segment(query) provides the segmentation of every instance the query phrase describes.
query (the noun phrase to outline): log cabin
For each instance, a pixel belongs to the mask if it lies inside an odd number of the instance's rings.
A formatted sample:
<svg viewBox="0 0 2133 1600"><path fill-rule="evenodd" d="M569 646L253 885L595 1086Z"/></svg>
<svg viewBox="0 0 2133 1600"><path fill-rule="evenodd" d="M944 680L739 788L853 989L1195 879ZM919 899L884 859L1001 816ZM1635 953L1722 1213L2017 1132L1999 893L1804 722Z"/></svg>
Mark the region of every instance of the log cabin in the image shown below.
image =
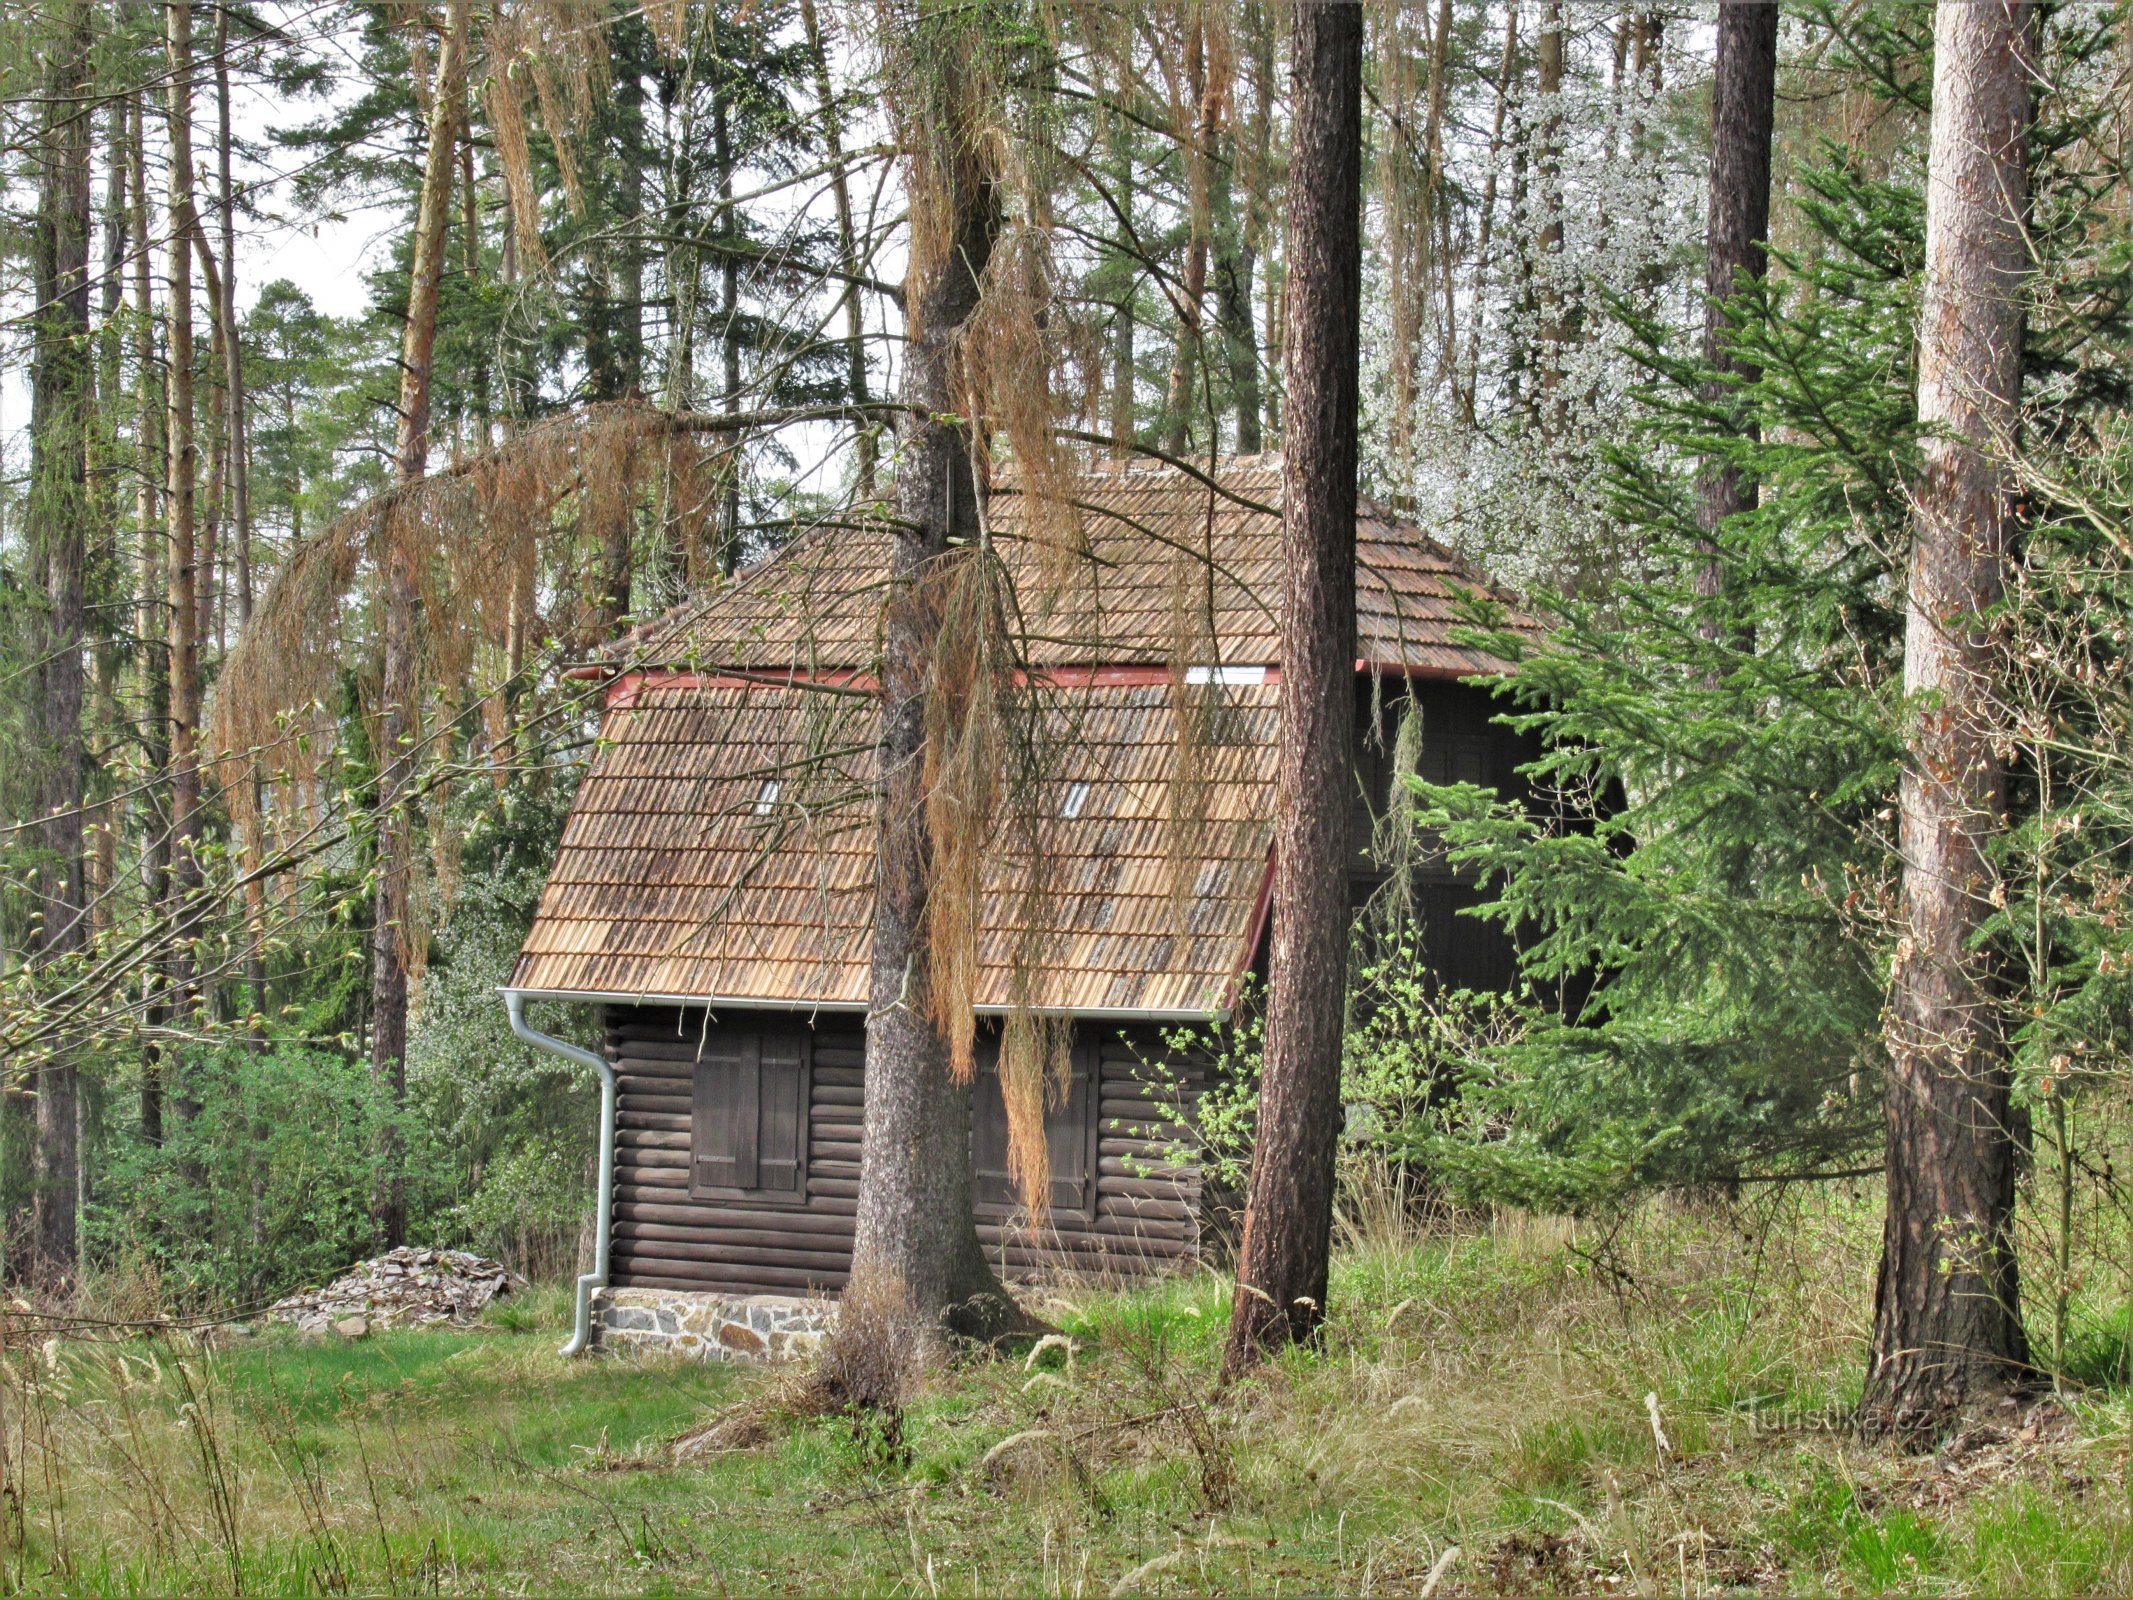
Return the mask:
<svg viewBox="0 0 2133 1600"><path fill-rule="evenodd" d="M593 672L605 679L600 733L505 999L520 1036L588 1062L604 1080L597 1261L581 1287L577 1350L591 1338L712 1356L774 1354L816 1339L848 1268L859 1174L874 853L874 678L887 543L877 527L819 526L709 595L634 632ZM980 1020L972 1135L977 1230L1005 1277L1138 1276L1188 1269L1219 1251L1231 1197L1215 1193L1190 1158L1190 1114L1211 1064L1180 1036L1223 1018L1265 959L1280 685L1281 469L1271 457L1229 459L1206 475L1167 465L1091 461L1044 506L1003 478L986 516L1018 656L981 882L974 1008ZM1420 714L1420 774L1515 790L1530 749L1496 722L1485 680L1507 665L1459 639L1454 613L1468 592L1511 602L1421 530L1368 503L1358 519L1357 770L1349 793L1326 799L1349 810L1357 903L1384 880L1369 849L1374 819L1393 799L1396 720ZM999 1019L1023 1007L1068 1020L1072 1072L1047 1117L1050 1205L1033 1219L1009 1182L1005 1112L996 1067ZM1458 915L1476 891L1426 854L1414 881L1424 963L1446 986L1497 989L1511 979L1512 950L1491 926ZM570 1048L524 1022L532 999L597 1006L604 1052Z"/></svg>

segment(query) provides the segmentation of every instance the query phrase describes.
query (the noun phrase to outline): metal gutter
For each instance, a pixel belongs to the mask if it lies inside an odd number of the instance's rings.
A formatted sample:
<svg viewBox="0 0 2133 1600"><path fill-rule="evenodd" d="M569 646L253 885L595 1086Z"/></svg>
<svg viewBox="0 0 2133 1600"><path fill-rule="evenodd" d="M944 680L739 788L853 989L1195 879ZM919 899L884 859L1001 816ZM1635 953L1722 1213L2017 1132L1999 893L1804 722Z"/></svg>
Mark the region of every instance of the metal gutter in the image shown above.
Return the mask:
<svg viewBox="0 0 2133 1600"><path fill-rule="evenodd" d="M617 1080L612 1066L600 1055L533 1028L524 1019L524 1004L528 998L580 999L594 997L533 995L521 990L502 989L512 1034L532 1047L594 1069L602 1082L596 1207L595 1257L592 1272L579 1276L576 1282L574 1332L559 1354L567 1358L582 1354L591 1344L591 1298L593 1291L606 1286L610 1268L615 1131L617 1104Z"/></svg>
<svg viewBox="0 0 2133 1600"><path fill-rule="evenodd" d="M501 990L508 1004L532 1000L631 1005L668 1005L693 1008L801 1012L865 1013L869 1007L862 1001L820 1001L775 997L606 992L505 988ZM1043 1006L1029 1008L1037 1015L1057 1015L1103 1021L1140 1022L1201 1022L1227 1008L1214 1006L1188 1010L1156 1008ZM1017 1008L1002 1004L979 1004L972 1009L981 1016L1007 1016ZM596 1060L586 1051L577 1055Z"/></svg>

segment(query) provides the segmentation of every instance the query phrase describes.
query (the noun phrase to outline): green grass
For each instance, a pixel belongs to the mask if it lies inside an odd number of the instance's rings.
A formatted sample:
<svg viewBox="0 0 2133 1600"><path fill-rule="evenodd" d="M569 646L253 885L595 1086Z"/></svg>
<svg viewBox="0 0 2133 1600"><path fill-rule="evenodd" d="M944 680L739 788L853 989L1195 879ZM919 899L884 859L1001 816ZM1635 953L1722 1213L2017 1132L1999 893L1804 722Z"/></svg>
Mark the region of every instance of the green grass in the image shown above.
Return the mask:
<svg viewBox="0 0 2133 1600"><path fill-rule="evenodd" d="M782 1380L763 1371L617 1359L559 1360L568 1295L542 1290L473 1332L409 1332L309 1343L277 1334L215 1348L143 1343L10 1351L0 1403L0 1594L1064 1594L1153 1593L1416 1593L1445 1556L1436 1594L1796 1592L2080 1595L2133 1588L2133 1535L2124 1480L2128 1406L2108 1389L2081 1400L2070 1436L1950 1465L1778 1424L1854 1394L1872 1245L1870 1220L1832 1203L1751 1240L1722 1219L1657 1207L1608 1243L1605 1271L1567 1226L1516 1221L1447 1237L1352 1241L1339 1262L1325 1347L1283 1356L1259 1379L1221 1395L1212 1383L1230 1300L1217 1278L1060 1298L1048 1309L1077 1345L1036 1359L971 1360L940 1377L909 1409L902 1457L837 1417L793 1423L761 1447L676 1465L673 1437ZM1653 1395L1670 1449L1660 1452L1645 1396ZM1019 1433L1033 1437L985 1465L992 1447Z"/></svg>

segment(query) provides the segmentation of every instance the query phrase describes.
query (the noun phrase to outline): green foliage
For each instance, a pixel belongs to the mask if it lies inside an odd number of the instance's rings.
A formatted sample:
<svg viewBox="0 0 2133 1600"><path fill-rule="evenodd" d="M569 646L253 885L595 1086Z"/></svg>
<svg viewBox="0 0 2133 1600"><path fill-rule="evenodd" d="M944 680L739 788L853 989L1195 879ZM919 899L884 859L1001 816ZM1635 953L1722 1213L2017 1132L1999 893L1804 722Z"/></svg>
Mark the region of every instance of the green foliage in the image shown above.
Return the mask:
<svg viewBox="0 0 2133 1600"><path fill-rule="evenodd" d="M258 1302L330 1276L371 1251L371 1192L384 1176L378 1155L387 1129L397 1123L414 1212L432 1213L451 1181L426 1120L412 1110L395 1116L387 1093L374 1084L366 1067L337 1052L286 1044L266 1049L196 1046L174 1053L166 1080L172 1106L163 1144L151 1147L126 1128L111 1135L84 1223L85 1242L94 1256L152 1271L173 1303L186 1306Z"/></svg>
<svg viewBox="0 0 2133 1600"><path fill-rule="evenodd" d="M457 1164L459 1202L436 1223L444 1232L473 1242L537 1277L575 1271L579 1233L590 1208L598 1088L590 1074L517 1041L508 1031L497 989L506 982L527 929L569 801L569 784L463 802L460 890L439 930L410 1028L409 1099ZM547 1031L593 1043L582 1008L558 1008L534 1020Z"/></svg>
<svg viewBox="0 0 2133 1600"><path fill-rule="evenodd" d="M1906 1510L1896 1510L1877 1521L1863 1523L1853 1530L1843 1548L1844 1566L1864 1591L1882 1593L1915 1584L1940 1563L1946 1546L1933 1521Z"/></svg>
<svg viewBox="0 0 2133 1600"><path fill-rule="evenodd" d="M1443 1113L1445 1095L1485 1044L1499 1042L1518 1023L1501 996L1440 990L1413 936L1395 936L1381 944L1351 986L1348 1024L1343 1037L1341 1171L1352 1187L1373 1188L1390 1174L1398 1185L1412 1184L1418 1130ZM1166 1057L1142 1065L1157 1082L1167 1081L1174 1059L1193 1058L1208 1064L1207 1086L1194 1103L1186 1138L1165 1150L1171 1161L1197 1160L1214 1188L1240 1189L1249 1173L1266 1021L1257 986L1248 986L1228 1021L1166 1032Z"/></svg>
<svg viewBox="0 0 2133 1600"><path fill-rule="evenodd" d="M1917 438L1913 344L1923 266L1923 191L1908 151L1883 164L1831 143L1792 174L1800 244L1734 297L1732 344L1751 372L1720 374L1629 303L1617 304L1645 367L1639 426L1607 452L1609 497L1646 564L1599 599L1542 595L1555 631L1538 647L1504 634L1481 603L1471 611L1482 635L1520 663L1506 720L1546 741L1530 812L1468 787L1417 785L1425 820L1495 896L1482 910L1522 938L1526 1029L1484 1056L1463 1086L1460 1123L1428 1141L1439 1167L1469 1194L1547 1207L1601 1208L1641 1188L1793 1175L1856 1164L1876 1134L1881 992L1893 947L1894 799L1903 750L1902 589ZM2018 766L2007 860L2030 865L2031 895L2007 872L1998 940L2012 959L2026 944L2038 985L2014 1023L2034 1077L2064 1076L2119 1032L2126 990L2104 861L2122 860L2129 747L2108 684L2123 653L2124 566L2095 560L2123 538L2125 497L2098 450L2077 494L2031 489L2026 582L2011 609L2009 747L2020 757L2024 729L2069 720L2077 804L2037 810L2050 741ZM2046 30L2053 90L2040 96L2034 184L2041 275L2028 343L2032 425L2056 462L2100 426L2098 407L2119 404L2128 283L2122 232L2094 209L2124 174L2094 143L2088 80L2109 67L2098 17L2065 16ZM1899 126L1918 97L1925 12L1873 6L1821 19L1847 69L1891 102ZM1758 504L1707 535L1697 522L1698 487L1715 462L1742 470L1761 486Z"/></svg>
<svg viewBox="0 0 2133 1600"><path fill-rule="evenodd" d="M1908 354L1920 210L1914 194L1841 163L1806 175L1818 251L1739 303L1740 343L1762 362L1763 377L1714 402L1703 363L1671 354L1658 327L1645 325L1647 421L1610 459L1614 503L1652 550L1651 574L1598 602L1551 595L1554 635L1537 649L1498 639L1521 658L1508 721L1546 741L1532 774L1544 804L1522 811L1468 786L1416 785L1428 824L1496 896L1483 910L1522 936L1528 1031L1487 1056L1465 1084L1463 1125L1431 1139L1433 1155L1464 1190L1525 1204L1590 1209L1643 1185L1719 1181L1841 1164L1870 1137L1882 953L1878 928L1859 914L1891 866L1883 825L1900 758L1898 617L1884 562L1906 525L1900 466L1910 452ZM1699 462L1729 455L1763 481L1762 505L1720 531L1723 590L1713 599L1696 592L1705 556L1693 508ZM1734 404L1760 418L1761 443L1725 429Z"/></svg>

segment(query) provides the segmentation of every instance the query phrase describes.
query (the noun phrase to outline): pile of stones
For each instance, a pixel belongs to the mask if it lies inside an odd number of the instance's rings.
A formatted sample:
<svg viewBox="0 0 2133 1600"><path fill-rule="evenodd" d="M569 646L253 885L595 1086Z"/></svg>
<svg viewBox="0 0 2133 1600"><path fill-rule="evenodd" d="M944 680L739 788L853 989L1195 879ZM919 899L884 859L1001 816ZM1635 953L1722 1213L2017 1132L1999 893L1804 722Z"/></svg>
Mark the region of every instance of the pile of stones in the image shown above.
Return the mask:
<svg viewBox="0 0 2133 1600"><path fill-rule="evenodd" d="M294 1324L300 1333L358 1338L383 1328L472 1324L493 1300L524 1288L524 1281L500 1263L465 1251L404 1247L360 1263L325 1287L300 1290L275 1304L268 1312L269 1321Z"/></svg>

